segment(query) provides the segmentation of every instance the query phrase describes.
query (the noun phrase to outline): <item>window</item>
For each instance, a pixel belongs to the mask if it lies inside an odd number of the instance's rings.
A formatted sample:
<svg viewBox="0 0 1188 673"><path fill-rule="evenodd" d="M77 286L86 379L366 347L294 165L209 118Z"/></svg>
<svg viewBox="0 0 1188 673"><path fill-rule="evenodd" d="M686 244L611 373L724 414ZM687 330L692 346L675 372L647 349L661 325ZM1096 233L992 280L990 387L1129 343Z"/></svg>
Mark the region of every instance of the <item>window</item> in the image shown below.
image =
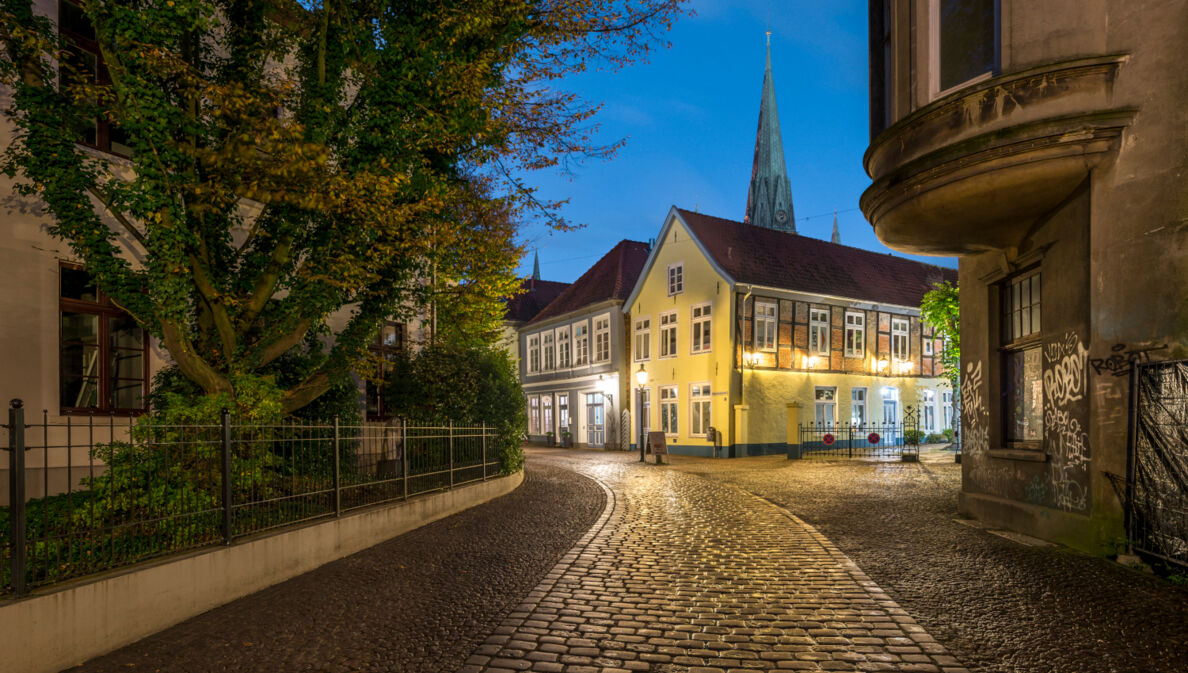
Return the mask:
<svg viewBox="0 0 1188 673"><path fill-rule="evenodd" d="M645 434L651 429L650 412L650 389L646 387L642 389L637 389L638 401L640 406L641 424L641 434Z"/></svg>
<svg viewBox="0 0 1188 673"><path fill-rule="evenodd" d="M538 373L540 370L540 335L532 335L527 337L528 351L528 373Z"/></svg>
<svg viewBox="0 0 1188 673"><path fill-rule="evenodd" d="M922 416L921 421L922 425L922 429L928 432L936 432L935 421L936 417L935 412L935 406L936 400L935 391L931 390L922 390Z"/></svg>
<svg viewBox="0 0 1188 673"><path fill-rule="evenodd" d="M929 337L924 337L922 347L922 352L924 356L934 356L934 342L933 338Z"/></svg>
<svg viewBox="0 0 1188 673"><path fill-rule="evenodd" d="M943 420L944 423L943 428L953 428L953 417L954 413L953 404L953 393L950 391L942 392Z"/></svg>
<svg viewBox="0 0 1188 673"><path fill-rule="evenodd" d="M709 383L691 384L691 419L690 436L706 436L711 423L711 388Z"/></svg>
<svg viewBox="0 0 1188 673"><path fill-rule="evenodd" d="M829 426L836 424L836 387L817 387L815 390L815 421L818 425Z"/></svg>
<svg viewBox="0 0 1188 673"><path fill-rule="evenodd" d="M881 389L883 405L883 423L888 424L896 424L900 422L898 408L899 394L898 389L890 387L885 387Z"/></svg>
<svg viewBox="0 0 1188 673"><path fill-rule="evenodd" d="M905 319L891 318L891 335L892 355L893 359L901 361L908 360L910 355L909 340L909 322Z"/></svg>
<svg viewBox="0 0 1188 673"><path fill-rule="evenodd" d="M711 351L711 305L708 303L692 307L692 324L691 328L692 340L691 349L693 353L706 352Z"/></svg>
<svg viewBox="0 0 1188 673"><path fill-rule="evenodd" d="M760 302L755 302L755 332L754 347L760 350L774 351L776 347L776 336L778 311L776 303Z"/></svg>
<svg viewBox="0 0 1188 673"><path fill-rule="evenodd" d="M1004 410L1004 440L1009 443L1033 443L1036 449L1043 436L1043 392L1041 346L1041 277L1038 271L1012 279L1003 285L1001 294L1002 316L1002 335Z"/></svg>
<svg viewBox="0 0 1188 673"><path fill-rule="evenodd" d="M594 333L595 345L594 362L604 362L610 359L610 320L609 316L601 316L594 319Z"/></svg>
<svg viewBox="0 0 1188 673"><path fill-rule="evenodd" d="M672 357L676 355L677 337L677 311L671 311L660 315L660 357Z"/></svg>
<svg viewBox="0 0 1188 673"><path fill-rule="evenodd" d="M148 342L146 333L133 318L116 306L96 285L88 272L78 267L62 265L60 269L60 405L63 410L88 410L127 413L137 413L145 411L148 375Z"/></svg>
<svg viewBox="0 0 1188 673"><path fill-rule="evenodd" d="M570 422L569 416L568 395L566 392L557 396L558 419L560 431L565 432L569 430Z"/></svg>
<svg viewBox="0 0 1188 673"><path fill-rule="evenodd" d="M934 94L941 93L958 86L992 74L998 69L999 53L999 20L996 0L932 0L931 10L932 86Z"/></svg>
<svg viewBox="0 0 1188 673"><path fill-rule="evenodd" d="M865 314L860 313L846 312L845 317L845 357L856 357L860 358L864 356L865 326Z"/></svg>
<svg viewBox="0 0 1188 673"><path fill-rule="evenodd" d="M543 370L548 371L555 369L555 356L554 333L550 331L542 334L542 350Z"/></svg>
<svg viewBox="0 0 1188 673"><path fill-rule="evenodd" d="M540 435L540 400L539 396L531 396L528 398L529 420L529 434Z"/></svg>
<svg viewBox="0 0 1188 673"><path fill-rule="evenodd" d="M384 386L382 382L387 380L387 374L391 367L391 363L404 351L405 335L404 324L397 322L387 321L381 327L376 339L370 346L370 350L379 363L378 377L379 382L367 381L365 385L366 406L367 418L371 420L383 420L391 417L384 395Z"/></svg>
<svg viewBox="0 0 1188 673"><path fill-rule="evenodd" d="M867 421L866 406L866 398L867 392L866 388L853 388L851 392L851 417L850 422L854 425L865 425Z"/></svg>
<svg viewBox="0 0 1188 673"><path fill-rule="evenodd" d="M674 295L683 292L683 262L677 264L669 265L667 268L668 295Z"/></svg>
<svg viewBox="0 0 1188 673"><path fill-rule="evenodd" d="M829 351L829 311L824 309L811 308L810 313L809 338L809 351L815 354L828 355Z"/></svg>
<svg viewBox="0 0 1188 673"><path fill-rule="evenodd" d="M70 0L60 0L59 5L59 32L67 44L60 67L62 83L67 87L76 86L111 86L108 70L103 59L93 26L80 5ZM131 156L132 150L124 133L101 114L79 129L78 142L104 151L123 156Z"/></svg>
<svg viewBox="0 0 1188 673"><path fill-rule="evenodd" d="M635 361L645 361L650 359L650 318L642 318L635 321L634 357Z"/></svg>
<svg viewBox="0 0 1188 673"><path fill-rule="evenodd" d="M677 390L676 386L665 386L660 388L660 404L661 426L662 431L668 435L675 435L678 433L677 398Z"/></svg>
<svg viewBox="0 0 1188 673"><path fill-rule="evenodd" d="M541 396L542 424L542 434L552 433L554 429L553 422L553 396L550 394Z"/></svg>
<svg viewBox="0 0 1188 673"><path fill-rule="evenodd" d="M571 366L571 356L570 329L568 326L556 329L557 353L557 362L558 368L567 368Z"/></svg>
<svg viewBox="0 0 1188 673"><path fill-rule="evenodd" d="M573 325L574 367L588 364L588 325L584 322Z"/></svg>

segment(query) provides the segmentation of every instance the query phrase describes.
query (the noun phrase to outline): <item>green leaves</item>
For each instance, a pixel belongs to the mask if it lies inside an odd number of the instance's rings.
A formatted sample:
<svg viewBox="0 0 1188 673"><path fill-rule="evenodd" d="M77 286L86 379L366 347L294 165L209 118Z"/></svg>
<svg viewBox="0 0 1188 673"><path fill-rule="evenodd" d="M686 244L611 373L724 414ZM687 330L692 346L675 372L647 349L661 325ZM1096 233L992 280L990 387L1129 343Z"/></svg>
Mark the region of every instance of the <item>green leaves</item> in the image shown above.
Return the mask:
<svg viewBox="0 0 1188 673"><path fill-rule="evenodd" d="M924 295L920 308L922 317L925 323L933 327L935 335L944 340L941 355L946 377L956 390L960 370L960 335L959 294L957 286L946 281L933 284L933 288Z"/></svg>

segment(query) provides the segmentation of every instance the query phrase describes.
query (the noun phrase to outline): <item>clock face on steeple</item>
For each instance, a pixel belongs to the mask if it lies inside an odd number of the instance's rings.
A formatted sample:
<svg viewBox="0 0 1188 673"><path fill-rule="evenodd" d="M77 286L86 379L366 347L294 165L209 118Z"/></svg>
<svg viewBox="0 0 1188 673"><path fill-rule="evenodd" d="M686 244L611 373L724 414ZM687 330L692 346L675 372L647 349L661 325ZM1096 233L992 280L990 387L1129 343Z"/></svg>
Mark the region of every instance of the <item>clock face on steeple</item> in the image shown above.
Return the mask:
<svg viewBox="0 0 1188 673"><path fill-rule="evenodd" d="M777 211L775 215L775 219L781 224L785 223L787 219L787 212L781 209Z"/></svg>

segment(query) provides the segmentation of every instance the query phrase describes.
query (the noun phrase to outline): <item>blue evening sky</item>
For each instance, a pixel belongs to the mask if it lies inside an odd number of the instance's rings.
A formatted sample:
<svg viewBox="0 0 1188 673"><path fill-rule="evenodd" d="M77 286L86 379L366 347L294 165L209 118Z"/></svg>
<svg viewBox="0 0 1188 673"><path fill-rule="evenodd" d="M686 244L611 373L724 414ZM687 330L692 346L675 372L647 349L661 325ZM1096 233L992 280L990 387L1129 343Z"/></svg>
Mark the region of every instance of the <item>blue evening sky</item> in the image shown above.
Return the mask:
<svg viewBox="0 0 1188 673"><path fill-rule="evenodd" d="M565 85L588 100L605 103L597 118L600 143L626 137L627 143L611 162L589 161L564 176L553 170L536 171L526 177L546 198L571 199L563 213L569 220L587 225L575 232L551 232L543 221L530 215L520 232L529 249L519 268L520 276L531 275L533 250L539 250L542 279L572 282L623 238L645 241L656 236L671 205L735 220L743 219L750 176L764 66L765 30L772 30L772 59L785 157L790 178L798 233L828 240L836 210L843 244L887 252L858 208L859 196L870 183L861 163L868 141L867 0L694 0L697 16L681 18L668 35L672 48L653 52L649 62L614 72L592 72L566 80ZM956 268L956 258L914 256L922 261Z"/></svg>

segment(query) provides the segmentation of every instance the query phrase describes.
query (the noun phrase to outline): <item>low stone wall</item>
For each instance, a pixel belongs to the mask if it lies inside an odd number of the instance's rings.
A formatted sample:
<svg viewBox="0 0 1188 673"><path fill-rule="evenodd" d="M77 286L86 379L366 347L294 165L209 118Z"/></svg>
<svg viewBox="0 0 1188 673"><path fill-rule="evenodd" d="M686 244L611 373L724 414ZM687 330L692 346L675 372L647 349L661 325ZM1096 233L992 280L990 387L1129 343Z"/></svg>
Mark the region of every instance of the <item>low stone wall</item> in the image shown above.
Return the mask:
<svg viewBox="0 0 1188 673"><path fill-rule="evenodd" d="M125 645L211 609L359 551L426 524L514 491L524 479L521 473L464 486L350 514L224 547L212 548L58 586L0 605L0 660L6 673L54 673Z"/></svg>

